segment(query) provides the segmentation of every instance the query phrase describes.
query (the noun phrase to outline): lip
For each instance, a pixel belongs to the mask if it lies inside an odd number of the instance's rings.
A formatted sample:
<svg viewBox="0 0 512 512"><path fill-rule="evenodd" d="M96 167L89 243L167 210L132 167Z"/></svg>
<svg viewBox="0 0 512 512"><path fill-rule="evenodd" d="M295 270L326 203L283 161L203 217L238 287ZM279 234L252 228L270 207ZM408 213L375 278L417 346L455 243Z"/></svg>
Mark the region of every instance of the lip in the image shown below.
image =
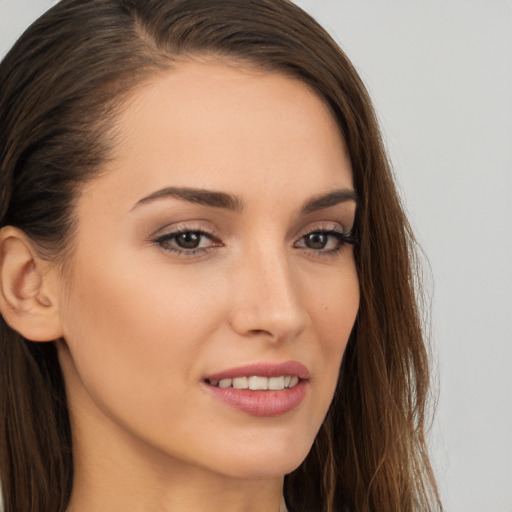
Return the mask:
<svg viewBox="0 0 512 512"><path fill-rule="evenodd" d="M258 417L272 417L282 415L292 411L298 407L306 397L309 387L309 371L305 365L296 361L289 361L281 363L258 363L227 369L204 378L203 384L206 389L213 397L246 414ZM217 381L223 379L232 379L238 377L249 377L255 375L265 377L273 377L290 375L299 377L299 382L294 387L281 390L256 390L228 388L222 388L209 384L210 381Z"/></svg>
<svg viewBox="0 0 512 512"><path fill-rule="evenodd" d="M217 381L223 379L233 378L246 376L247 377L256 375L264 377L274 377L290 375L299 377L300 380L308 380L310 375L308 368L304 365L296 361L287 361L280 363L256 363L228 369L222 371L214 374L208 375L204 380L213 381Z"/></svg>

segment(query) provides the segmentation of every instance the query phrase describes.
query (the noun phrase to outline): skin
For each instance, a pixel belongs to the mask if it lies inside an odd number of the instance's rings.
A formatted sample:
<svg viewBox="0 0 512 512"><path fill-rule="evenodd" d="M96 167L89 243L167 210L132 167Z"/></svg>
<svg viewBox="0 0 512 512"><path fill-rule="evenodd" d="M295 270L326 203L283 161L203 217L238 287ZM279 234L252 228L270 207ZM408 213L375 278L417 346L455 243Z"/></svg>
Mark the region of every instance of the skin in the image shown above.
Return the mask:
<svg viewBox="0 0 512 512"><path fill-rule="evenodd" d="M118 142L106 172L85 186L77 203L78 232L67 273L57 278L58 314L63 337L58 346L68 394L74 441L75 481L69 511L278 511L284 475L297 467L306 457L330 404L337 381L340 362L358 310L359 288L352 247L329 235L324 250L306 246L304 235L321 230L351 231L356 205L351 200L304 214L300 207L317 196L336 189L353 190L351 165L343 139L328 108L305 84L282 75L266 73L211 60L181 62L172 70L154 77L134 94L117 121ZM229 368L257 362L279 362L292 360L302 362L310 371L305 400L291 412L273 417L256 417L224 404L205 390L204 377ZM189 187L223 192L240 198L238 211L203 205L168 196L146 201L139 201L166 187ZM172 252L177 240L158 243L156 239L178 228L184 231L202 230L213 235L201 238L200 252Z"/></svg>

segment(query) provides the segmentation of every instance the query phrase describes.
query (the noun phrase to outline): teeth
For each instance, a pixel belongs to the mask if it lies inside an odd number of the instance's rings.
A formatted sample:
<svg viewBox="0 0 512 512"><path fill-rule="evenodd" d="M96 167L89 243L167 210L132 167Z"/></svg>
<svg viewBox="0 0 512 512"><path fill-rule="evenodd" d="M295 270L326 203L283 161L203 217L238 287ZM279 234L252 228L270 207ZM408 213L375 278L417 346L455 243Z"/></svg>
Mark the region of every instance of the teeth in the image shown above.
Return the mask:
<svg viewBox="0 0 512 512"><path fill-rule="evenodd" d="M296 386L300 379L296 376L287 376L269 377L256 376L244 377L246 376L230 379L228 378L217 381L213 380L209 382L210 385L222 388L227 388L231 387L242 390L246 389L255 390L273 390L277 391Z"/></svg>
<svg viewBox="0 0 512 512"><path fill-rule="evenodd" d="M240 377L238 378L234 378L233 381L233 387L237 389L248 389L249 387L248 378L246 377Z"/></svg>
<svg viewBox="0 0 512 512"><path fill-rule="evenodd" d="M223 388L227 388L232 386L232 379L221 379L218 384L219 387Z"/></svg>
<svg viewBox="0 0 512 512"><path fill-rule="evenodd" d="M282 376L280 377L272 377L268 379L268 389L271 390L280 390L284 389L284 377Z"/></svg>
<svg viewBox="0 0 512 512"><path fill-rule="evenodd" d="M254 390L267 390L268 388L268 378L264 377L255 376L251 376L248 380L249 384L249 389Z"/></svg>

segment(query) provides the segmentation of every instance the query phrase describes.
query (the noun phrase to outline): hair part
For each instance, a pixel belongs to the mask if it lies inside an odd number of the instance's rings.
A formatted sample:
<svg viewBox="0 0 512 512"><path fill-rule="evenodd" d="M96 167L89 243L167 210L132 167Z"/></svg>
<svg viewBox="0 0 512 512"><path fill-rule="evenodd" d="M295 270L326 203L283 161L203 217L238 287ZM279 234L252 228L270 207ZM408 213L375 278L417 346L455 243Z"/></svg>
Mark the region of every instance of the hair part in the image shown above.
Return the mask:
<svg viewBox="0 0 512 512"><path fill-rule="evenodd" d="M101 173L116 146L116 116L135 89L155 74L173 67L180 60L207 55L293 76L312 87L330 107L348 147L359 202L355 226L358 243L355 252L361 292L360 311L344 355L335 397L307 460L285 479L285 498L291 512L363 512L430 511L442 508L428 457L425 439L429 382L428 360L414 288L415 241L398 198L369 96L349 60L329 36L309 15L287 0L62 0L29 28L0 64L0 226L13 225L25 231L40 249L41 254L64 265L70 260L76 223L74 208L81 186ZM73 475L72 441L63 380L54 343L35 344L23 339L0 318L0 471L6 512L65 512L69 501Z"/></svg>

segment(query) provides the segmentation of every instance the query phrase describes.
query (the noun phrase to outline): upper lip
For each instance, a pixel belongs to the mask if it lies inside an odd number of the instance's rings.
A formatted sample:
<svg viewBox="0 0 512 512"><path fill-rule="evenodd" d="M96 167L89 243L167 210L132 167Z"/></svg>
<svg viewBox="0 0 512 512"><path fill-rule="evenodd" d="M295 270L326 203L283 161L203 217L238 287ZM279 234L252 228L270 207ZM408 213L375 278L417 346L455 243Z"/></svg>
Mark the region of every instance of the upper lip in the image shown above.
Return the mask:
<svg viewBox="0 0 512 512"><path fill-rule="evenodd" d="M242 366L230 368L207 376L204 380L211 381L218 381L222 379L231 379L239 377L261 376L264 377L297 376L301 379L308 379L310 374L308 368L302 363L295 361L287 361L279 363L269 363L263 362L250 364Z"/></svg>

